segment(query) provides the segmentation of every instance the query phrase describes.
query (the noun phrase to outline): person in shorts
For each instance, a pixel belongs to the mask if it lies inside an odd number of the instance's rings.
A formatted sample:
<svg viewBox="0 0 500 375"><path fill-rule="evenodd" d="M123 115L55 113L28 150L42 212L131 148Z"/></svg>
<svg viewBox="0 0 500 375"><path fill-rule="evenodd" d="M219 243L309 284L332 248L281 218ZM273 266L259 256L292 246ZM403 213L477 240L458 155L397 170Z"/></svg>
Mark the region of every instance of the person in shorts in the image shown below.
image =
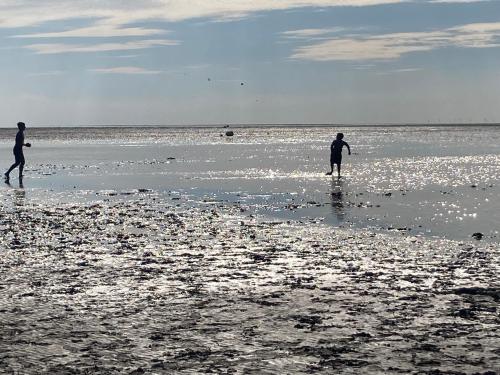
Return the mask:
<svg viewBox="0 0 500 375"><path fill-rule="evenodd" d="M351 155L350 146L344 140L343 142L344 134L342 133L338 133L335 140L332 143L330 147L331 151L330 160L331 171L326 173L328 175L332 175L333 173L334 164L337 164L338 178L340 178L341 167L342 157L342 149L345 145L348 150L348 154Z"/></svg>
<svg viewBox="0 0 500 375"><path fill-rule="evenodd" d="M23 146L31 147L31 143L24 143L24 131L26 127L25 123L19 121L17 124L18 129L19 129L16 135L15 141L15 145L13 149L14 157L15 157L15 161L9 169L5 174L5 179L7 183L10 178L10 172L14 169L19 166L19 179L21 180L23 177L23 172L25 161L23 151Z"/></svg>

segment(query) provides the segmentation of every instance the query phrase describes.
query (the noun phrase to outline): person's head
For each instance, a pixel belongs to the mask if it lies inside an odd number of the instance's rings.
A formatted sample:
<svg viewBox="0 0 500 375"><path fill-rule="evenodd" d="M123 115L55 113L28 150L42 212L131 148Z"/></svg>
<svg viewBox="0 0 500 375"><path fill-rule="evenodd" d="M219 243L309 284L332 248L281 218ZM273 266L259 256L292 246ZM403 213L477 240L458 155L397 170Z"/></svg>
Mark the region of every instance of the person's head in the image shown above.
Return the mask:
<svg viewBox="0 0 500 375"><path fill-rule="evenodd" d="M336 138L338 140L342 140L344 138L344 134L342 133L337 133Z"/></svg>
<svg viewBox="0 0 500 375"><path fill-rule="evenodd" d="M21 130L25 130L26 128L26 126L24 122L18 122L17 125L18 129Z"/></svg>

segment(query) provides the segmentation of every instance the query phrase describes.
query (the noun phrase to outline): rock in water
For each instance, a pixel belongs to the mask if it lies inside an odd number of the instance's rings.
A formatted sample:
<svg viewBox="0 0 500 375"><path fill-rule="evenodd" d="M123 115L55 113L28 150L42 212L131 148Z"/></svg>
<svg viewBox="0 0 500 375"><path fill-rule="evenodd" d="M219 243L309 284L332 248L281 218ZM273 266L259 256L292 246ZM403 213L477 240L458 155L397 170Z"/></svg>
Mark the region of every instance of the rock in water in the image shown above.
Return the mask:
<svg viewBox="0 0 500 375"><path fill-rule="evenodd" d="M234 132L232 131L228 131L224 134L227 136L234 136Z"/></svg>
<svg viewBox="0 0 500 375"><path fill-rule="evenodd" d="M482 239L484 235L482 233L478 232L477 232L473 234L472 233L472 237L476 239L476 240L480 240Z"/></svg>

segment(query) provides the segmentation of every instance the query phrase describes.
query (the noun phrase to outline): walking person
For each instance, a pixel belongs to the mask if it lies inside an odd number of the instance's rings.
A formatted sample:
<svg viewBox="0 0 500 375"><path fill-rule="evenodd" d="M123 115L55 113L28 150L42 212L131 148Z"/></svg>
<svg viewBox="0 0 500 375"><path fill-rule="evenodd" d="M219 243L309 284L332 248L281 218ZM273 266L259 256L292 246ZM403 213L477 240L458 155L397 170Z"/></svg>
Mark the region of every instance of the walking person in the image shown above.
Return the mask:
<svg viewBox="0 0 500 375"><path fill-rule="evenodd" d="M19 180L22 180L23 176L23 172L25 161L23 151L23 147L31 147L31 143L24 143L24 131L26 127L25 123L19 121L17 124L18 129L19 129L16 135L15 141L15 145L13 149L14 157L15 157L15 161L9 169L5 174L5 181L8 183L10 179L10 172L14 169L19 166Z"/></svg>
<svg viewBox="0 0 500 375"><path fill-rule="evenodd" d="M332 175L333 173L334 164L337 164L338 178L340 178L341 167L342 157L342 149L345 145L348 150L348 154L351 155L350 146L344 140L343 142L344 134L342 133L337 133L336 138L332 143L330 147L331 151L330 160L330 164L331 168L330 172L327 172L326 175Z"/></svg>

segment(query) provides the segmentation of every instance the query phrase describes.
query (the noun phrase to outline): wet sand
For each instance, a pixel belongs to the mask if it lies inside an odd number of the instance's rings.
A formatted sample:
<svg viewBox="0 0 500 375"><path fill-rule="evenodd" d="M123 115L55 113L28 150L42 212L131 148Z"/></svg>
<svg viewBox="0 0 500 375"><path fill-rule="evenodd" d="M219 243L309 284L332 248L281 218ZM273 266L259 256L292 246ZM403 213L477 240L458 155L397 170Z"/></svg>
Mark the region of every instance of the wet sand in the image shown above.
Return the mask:
<svg viewBox="0 0 500 375"><path fill-rule="evenodd" d="M481 241L460 241L415 237L406 232L382 233L363 229L341 229L313 222L280 221L250 213L239 203L189 204L182 199L161 199L153 192L139 191L124 199L83 203L16 202L11 210L3 209L0 230L0 276L0 372L27 374L86 374L253 373L398 374L490 374L500 371L500 319L498 309L500 297L500 244Z"/></svg>

